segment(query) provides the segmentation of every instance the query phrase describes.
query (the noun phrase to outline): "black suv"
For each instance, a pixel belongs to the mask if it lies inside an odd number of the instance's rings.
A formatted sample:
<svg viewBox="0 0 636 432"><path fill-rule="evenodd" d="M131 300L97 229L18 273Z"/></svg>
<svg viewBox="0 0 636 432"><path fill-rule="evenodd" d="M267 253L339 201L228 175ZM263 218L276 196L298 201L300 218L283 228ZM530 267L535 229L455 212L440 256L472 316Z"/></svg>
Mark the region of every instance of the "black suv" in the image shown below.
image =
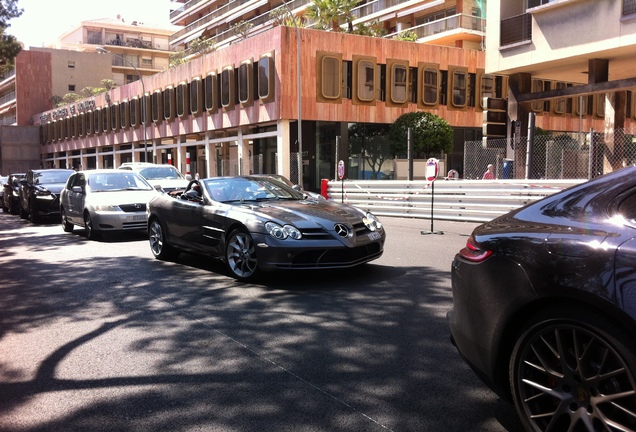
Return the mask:
<svg viewBox="0 0 636 432"><path fill-rule="evenodd" d="M60 215L59 199L59 195L69 177L75 171L68 169L39 169L35 170L29 170L24 180L21 181L19 194L20 204L20 218L29 218L33 223L37 223L41 217L56 217Z"/></svg>

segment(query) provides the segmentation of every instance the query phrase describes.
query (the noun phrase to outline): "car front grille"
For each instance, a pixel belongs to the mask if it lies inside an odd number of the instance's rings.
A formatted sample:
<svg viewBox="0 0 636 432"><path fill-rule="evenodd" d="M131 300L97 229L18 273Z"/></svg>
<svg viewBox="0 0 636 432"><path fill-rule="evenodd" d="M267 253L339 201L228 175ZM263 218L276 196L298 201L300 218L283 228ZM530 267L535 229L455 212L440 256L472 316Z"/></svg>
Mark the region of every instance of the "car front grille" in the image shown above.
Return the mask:
<svg viewBox="0 0 636 432"><path fill-rule="evenodd" d="M122 211L127 212L145 212L146 210L146 204L144 203L136 203L134 204L129 204L119 205Z"/></svg>
<svg viewBox="0 0 636 432"><path fill-rule="evenodd" d="M145 221L137 221L133 222L124 222L122 225L122 229L127 230L139 230L146 229L147 227L147 222Z"/></svg>
<svg viewBox="0 0 636 432"><path fill-rule="evenodd" d="M321 228L313 228L309 229L304 229L301 231L303 238L313 240L320 240L329 239L333 238L333 235ZM362 221L353 225L352 231L354 232L356 236L360 236L371 232L365 225Z"/></svg>
<svg viewBox="0 0 636 432"><path fill-rule="evenodd" d="M295 256L287 268L337 268L354 266L377 258L383 254L382 245L378 242L374 242L369 244L349 249L323 249L304 251Z"/></svg>

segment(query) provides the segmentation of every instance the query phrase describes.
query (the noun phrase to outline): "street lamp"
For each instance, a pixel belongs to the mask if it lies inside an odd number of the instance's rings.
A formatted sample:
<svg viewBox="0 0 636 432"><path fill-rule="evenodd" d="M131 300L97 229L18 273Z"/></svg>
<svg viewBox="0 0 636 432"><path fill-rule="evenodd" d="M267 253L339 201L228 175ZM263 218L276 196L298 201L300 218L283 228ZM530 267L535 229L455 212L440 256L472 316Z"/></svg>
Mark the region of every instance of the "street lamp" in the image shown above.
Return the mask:
<svg viewBox="0 0 636 432"><path fill-rule="evenodd" d="M304 188L303 181L303 167L302 150L303 152L302 139L301 92L301 43L300 32L296 21L296 17L291 10L286 0L282 0L292 19L296 31L297 41L297 93L298 115L298 183L301 188Z"/></svg>
<svg viewBox="0 0 636 432"><path fill-rule="evenodd" d="M136 72L138 76L141 83L142 88L141 109L142 120L144 137L144 162L147 162L148 157L147 140L146 115L145 90L143 79L141 74L137 68L133 63L126 59L126 57L122 54L122 59L130 65ZM102 47L97 47L96 50L98 53L105 54L110 54L111 56L115 56L112 52Z"/></svg>

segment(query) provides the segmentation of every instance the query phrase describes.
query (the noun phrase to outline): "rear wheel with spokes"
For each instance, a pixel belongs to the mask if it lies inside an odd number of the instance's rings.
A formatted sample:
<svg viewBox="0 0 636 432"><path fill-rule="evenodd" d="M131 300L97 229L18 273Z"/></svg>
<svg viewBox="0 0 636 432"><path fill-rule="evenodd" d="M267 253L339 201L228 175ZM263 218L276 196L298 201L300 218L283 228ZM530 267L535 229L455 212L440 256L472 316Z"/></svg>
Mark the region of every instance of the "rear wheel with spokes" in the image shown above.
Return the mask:
<svg viewBox="0 0 636 432"><path fill-rule="evenodd" d="M624 330L614 326L605 319L591 315L582 310L566 311L545 311L538 317L529 322L514 349L510 364L510 374L512 393L517 410L528 431L626 431L636 430L636 350L632 337Z"/></svg>

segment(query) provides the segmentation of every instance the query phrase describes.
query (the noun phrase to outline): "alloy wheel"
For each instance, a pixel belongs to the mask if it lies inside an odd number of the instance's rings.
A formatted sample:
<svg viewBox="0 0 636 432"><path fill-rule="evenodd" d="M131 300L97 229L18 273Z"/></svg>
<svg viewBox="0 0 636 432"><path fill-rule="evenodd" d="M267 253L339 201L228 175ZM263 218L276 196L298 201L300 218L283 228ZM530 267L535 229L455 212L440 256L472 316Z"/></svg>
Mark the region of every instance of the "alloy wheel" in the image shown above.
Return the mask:
<svg viewBox="0 0 636 432"><path fill-rule="evenodd" d="M258 269L255 246L253 239L247 232L237 230L231 234L227 243L226 252L226 259L229 269L236 278L242 280L247 280L255 277Z"/></svg>

